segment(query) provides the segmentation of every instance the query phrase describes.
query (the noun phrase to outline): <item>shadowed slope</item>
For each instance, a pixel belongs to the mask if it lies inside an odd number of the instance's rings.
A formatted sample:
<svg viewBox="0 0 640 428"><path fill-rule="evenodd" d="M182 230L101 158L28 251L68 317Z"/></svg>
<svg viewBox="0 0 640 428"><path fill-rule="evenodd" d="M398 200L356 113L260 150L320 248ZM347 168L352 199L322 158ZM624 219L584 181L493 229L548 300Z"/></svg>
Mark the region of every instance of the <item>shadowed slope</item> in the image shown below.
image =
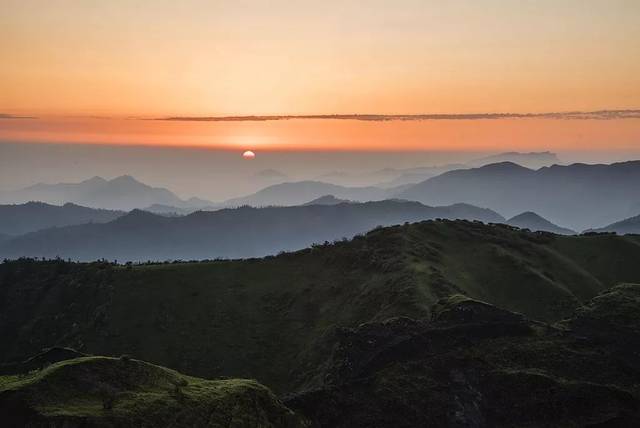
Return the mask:
<svg viewBox="0 0 640 428"><path fill-rule="evenodd" d="M0 336L7 338L0 352L0 361L19 361L47 346L71 346L83 352L107 355L129 354L199 376L209 377L221 375L254 378L282 392L309 381L309 375L327 355L315 347L338 327L355 327L364 322L378 322L394 316L406 316L419 319L430 318L432 304L452 294L462 294L541 320L553 321L567 317L573 310L602 290L621 282L640 281L640 244L632 237L606 236L561 236L525 232L505 226L493 226L461 221L433 221L376 230L353 240L263 259L124 267L102 263L80 264L61 262L13 261L0 265Z"/></svg>
<svg viewBox="0 0 640 428"><path fill-rule="evenodd" d="M422 426L491 427L605 426L631 427L640 424L640 366L638 362L638 330L624 332L627 343L618 340L617 346L603 347L599 342L599 334L626 312L637 314L640 310L640 285L628 285L623 289L617 288L595 299L566 323L577 330L567 329L531 321L520 315L460 296L444 299L435 307L431 322L406 318L393 318L380 323L367 323L356 328L339 330L328 347L331 355L322 371L323 386L290 395L285 402L321 427L375 426L396 428ZM600 312L588 325L584 323L585 312ZM634 297L613 299L607 296L624 292ZM636 360L619 356L635 354Z"/></svg>

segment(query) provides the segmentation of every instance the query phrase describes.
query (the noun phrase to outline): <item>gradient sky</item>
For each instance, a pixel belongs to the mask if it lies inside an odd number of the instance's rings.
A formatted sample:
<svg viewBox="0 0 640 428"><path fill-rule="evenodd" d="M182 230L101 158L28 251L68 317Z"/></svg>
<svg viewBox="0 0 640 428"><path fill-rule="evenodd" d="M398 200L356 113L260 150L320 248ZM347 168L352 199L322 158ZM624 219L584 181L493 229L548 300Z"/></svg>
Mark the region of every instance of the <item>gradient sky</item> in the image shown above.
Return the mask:
<svg viewBox="0 0 640 428"><path fill-rule="evenodd" d="M550 120L528 119L472 121L465 120L368 123L353 121L288 121L277 123L176 123L126 119L134 117L375 113L387 114L587 111L605 109L640 109L640 0L481 0L255 1L1 0L0 15L0 142L37 142L203 146L226 149L319 150L632 150L640 146L640 119L604 120ZM2 114L37 116L37 119L2 119Z"/></svg>
<svg viewBox="0 0 640 428"><path fill-rule="evenodd" d="M640 1L632 0L444 1L440 0L368 1L183 1L3 0L0 4L0 113L103 115L239 115L244 114L524 112L640 108Z"/></svg>

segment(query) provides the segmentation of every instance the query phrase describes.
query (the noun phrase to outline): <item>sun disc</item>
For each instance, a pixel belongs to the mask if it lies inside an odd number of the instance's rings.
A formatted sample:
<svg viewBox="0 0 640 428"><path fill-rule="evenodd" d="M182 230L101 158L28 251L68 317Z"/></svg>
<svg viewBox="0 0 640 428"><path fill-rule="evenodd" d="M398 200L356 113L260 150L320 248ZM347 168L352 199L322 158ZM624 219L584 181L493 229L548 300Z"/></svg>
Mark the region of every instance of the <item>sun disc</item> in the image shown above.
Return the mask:
<svg viewBox="0 0 640 428"><path fill-rule="evenodd" d="M250 150L246 150L248 151L243 152L242 157L246 159L252 159L256 156L254 152Z"/></svg>

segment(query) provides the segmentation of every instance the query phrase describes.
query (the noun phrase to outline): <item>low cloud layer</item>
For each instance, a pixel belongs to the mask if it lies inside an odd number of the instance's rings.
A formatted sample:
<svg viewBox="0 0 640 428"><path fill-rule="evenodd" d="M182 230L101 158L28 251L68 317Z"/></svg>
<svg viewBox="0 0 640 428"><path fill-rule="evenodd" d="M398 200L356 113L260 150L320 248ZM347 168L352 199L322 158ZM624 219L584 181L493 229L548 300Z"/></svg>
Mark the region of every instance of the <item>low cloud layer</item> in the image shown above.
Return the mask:
<svg viewBox="0 0 640 428"><path fill-rule="evenodd" d="M601 110L584 112L580 111L568 112L526 113L489 113L467 114L433 114L399 115L354 114L342 115L269 115L259 116L255 115L247 116L178 116L159 118L155 120L180 121L209 121L214 122L237 121L270 121L304 119L337 120L382 121L410 121L433 120L480 120L503 119L535 118L552 119L591 120L632 119L640 119L640 110Z"/></svg>
<svg viewBox="0 0 640 428"><path fill-rule="evenodd" d="M20 116L9 114L4 113L0 113L0 119L33 119L36 117L28 116Z"/></svg>

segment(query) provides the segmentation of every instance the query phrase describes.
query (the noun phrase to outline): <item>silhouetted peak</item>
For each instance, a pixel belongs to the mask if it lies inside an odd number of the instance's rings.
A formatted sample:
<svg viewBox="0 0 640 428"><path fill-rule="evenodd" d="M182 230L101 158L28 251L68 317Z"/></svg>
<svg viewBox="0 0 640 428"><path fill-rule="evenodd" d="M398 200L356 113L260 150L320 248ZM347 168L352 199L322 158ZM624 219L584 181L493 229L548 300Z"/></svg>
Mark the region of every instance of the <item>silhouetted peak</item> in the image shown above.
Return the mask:
<svg viewBox="0 0 640 428"><path fill-rule="evenodd" d="M130 218L139 217L144 217L146 216L155 217L156 215L147 211L140 209L134 209L129 212L129 213L124 216L127 217L132 217Z"/></svg>
<svg viewBox="0 0 640 428"><path fill-rule="evenodd" d="M91 178L83 181L82 183L89 184L102 184L107 183L107 180L99 176L95 176Z"/></svg>
<svg viewBox="0 0 640 428"><path fill-rule="evenodd" d="M53 205L45 203L46 202L36 201L30 201L24 204L22 204L26 207L44 207L53 206ZM21 204L16 204L16 206L19 205Z"/></svg>
<svg viewBox="0 0 640 428"><path fill-rule="evenodd" d="M345 203L352 202L346 199L342 199L338 198L333 195L323 195L304 204L305 205L336 205L341 203Z"/></svg>
<svg viewBox="0 0 640 428"><path fill-rule="evenodd" d="M527 171L531 171L530 169L522 166L516 163L508 161L504 161L506 162L501 162L489 164L478 168L478 170L486 171L507 172Z"/></svg>
<svg viewBox="0 0 640 428"><path fill-rule="evenodd" d="M113 221L122 224L126 223L128 224L135 223L142 223L151 221L155 221L159 219L163 219L165 217L142 210L138 209L135 209L119 218Z"/></svg>
<svg viewBox="0 0 640 428"><path fill-rule="evenodd" d="M537 231L545 231L560 234L575 234L575 231L557 225L536 213L531 211L527 211L513 217L505 222L510 225L521 228L525 228Z"/></svg>
<svg viewBox="0 0 640 428"><path fill-rule="evenodd" d="M517 220L522 219L542 219L544 218L534 212L530 211L526 211L511 218L509 221Z"/></svg>
<svg viewBox="0 0 640 428"><path fill-rule="evenodd" d="M113 184L143 184L132 176L130 175L123 175L110 180L109 182Z"/></svg>

